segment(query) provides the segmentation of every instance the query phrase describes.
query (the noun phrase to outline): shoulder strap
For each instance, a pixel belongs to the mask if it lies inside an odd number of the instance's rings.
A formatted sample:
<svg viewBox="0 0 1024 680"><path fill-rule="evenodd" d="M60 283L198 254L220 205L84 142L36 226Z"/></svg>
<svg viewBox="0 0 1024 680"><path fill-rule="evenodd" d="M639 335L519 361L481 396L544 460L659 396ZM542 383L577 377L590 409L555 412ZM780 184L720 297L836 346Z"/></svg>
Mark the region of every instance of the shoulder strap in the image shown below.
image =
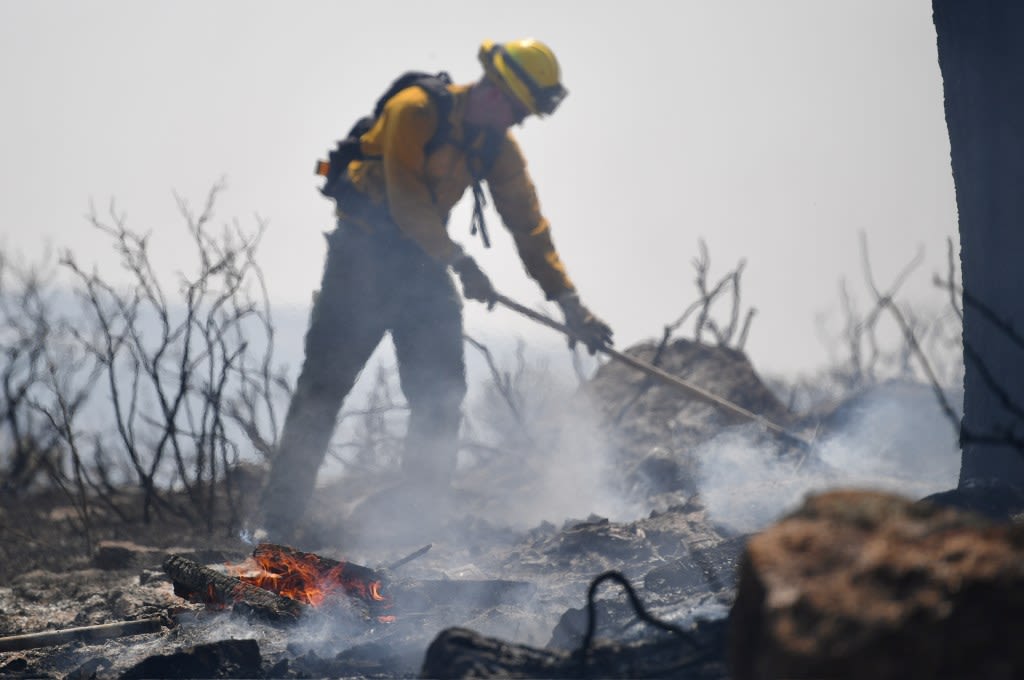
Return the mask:
<svg viewBox="0 0 1024 680"><path fill-rule="evenodd" d="M485 247L490 248L490 240L487 229L484 211L487 202L482 183L486 176L490 171L497 157L504 138L504 131L484 130L483 135L483 140L479 148L466 151L470 156L468 164L472 180L471 185L474 201L474 207L471 222L471 234L479 233Z"/></svg>
<svg viewBox="0 0 1024 680"><path fill-rule="evenodd" d="M479 154L481 171L482 175L488 174L496 161L505 138L505 131L486 130L483 142Z"/></svg>

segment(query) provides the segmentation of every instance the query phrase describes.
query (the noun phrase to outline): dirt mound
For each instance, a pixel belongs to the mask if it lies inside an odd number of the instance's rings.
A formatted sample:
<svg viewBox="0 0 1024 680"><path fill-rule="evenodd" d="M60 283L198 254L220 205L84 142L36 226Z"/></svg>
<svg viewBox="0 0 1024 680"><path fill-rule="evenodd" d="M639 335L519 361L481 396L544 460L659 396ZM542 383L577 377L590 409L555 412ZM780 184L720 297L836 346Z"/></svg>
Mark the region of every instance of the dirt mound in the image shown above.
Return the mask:
<svg viewBox="0 0 1024 680"><path fill-rule="evenodd" d="M1024 631L1022 526L989 522L976 515L877 492L835 491L810 498L798 511L749 540L742 562L739 589L732 614L735 678L851 678L1020 677L1024 663L1018 635Z"/></svg>
<svg viewBox="0 0 1024 680"><path fill-rule="evenodd" d="M749 425L736 417L675 387L647 376L624 364L611 362L603 365L586 388L586 393L601 412L609 434L614 441L624 471L623 482L631 494L646 498L661 497L665 506L684 501L696 493L697 467L696 448L729 428ZM794 425L798 420L765 385L744 353L725 347L714 347L679 338L659 351L653 341L630 347L625 354L655 365L784 428Z"/></svg>

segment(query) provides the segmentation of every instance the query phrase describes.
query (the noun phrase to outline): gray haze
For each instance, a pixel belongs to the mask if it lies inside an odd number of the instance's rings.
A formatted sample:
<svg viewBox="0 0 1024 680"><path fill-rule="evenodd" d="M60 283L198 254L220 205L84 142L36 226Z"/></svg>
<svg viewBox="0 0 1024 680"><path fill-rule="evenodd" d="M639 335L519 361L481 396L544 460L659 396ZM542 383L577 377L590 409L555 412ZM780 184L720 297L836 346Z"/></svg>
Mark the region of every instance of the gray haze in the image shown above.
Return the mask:
<svg viewBox="0 0 1024 680"><path fill-rule="evenodd" d="M172 192L199 206L212 183L227 178L216 220L253 226L256 214L270 221L262 250L268 285L276 305L304 308L318 282L331 209L315 190L314 162L368 108L389 80L405 69L449 70L459 82L477 78L476 50L481 40L535 36L554 46L571 94L557 116L527 122L519 132L556 242L586 302L614 326L620 347L656 335L694 299L692 266L700 237L708 242L715 276L747 257L743 301L759 310L747 348L759 370L777 372L809 371L827 360L816 333L815 315L835 309L841 277L866 301L856 246L859 232L867 233L878 277L888 280L923 246L927 265L905 289L908 300L938 300L927 275L944 267L945 238L956 236L954 200L929 0L743 3L703 2L381 2L368 6L337 2L0 1L0 74L5 104L0 115L0 177L6 198L0 205L0 247L33 259L47 246L68 248L112 273L117 261L83 218L92 200L102 212L113 198L134 228L152 231L157 266L169 276L191 256ZM452 233L472 250L503 291L533 306L542 297L523 273L507 236L492 218L495 246L487 252L468 233L469 207L463 204L450 221ZM487 312L470 303L466 328L474 335L548 337L505 311ZM297 356L300 332L285 338L282 352Z"/></svg>

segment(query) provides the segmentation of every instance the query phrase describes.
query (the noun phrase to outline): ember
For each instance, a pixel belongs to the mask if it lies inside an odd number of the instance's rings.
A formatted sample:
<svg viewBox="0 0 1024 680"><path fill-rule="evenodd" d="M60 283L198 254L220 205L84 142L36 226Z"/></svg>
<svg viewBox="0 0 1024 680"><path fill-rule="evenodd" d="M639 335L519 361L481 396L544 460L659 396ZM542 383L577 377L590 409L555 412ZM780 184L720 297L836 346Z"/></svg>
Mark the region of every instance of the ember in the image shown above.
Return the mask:
<svg viewBox="0 0 1024 680"><path fill-rule="evenodd" d="M371 605L375 611L389 609L393 603L391 597L384 593L383 576L373 569L348 562L332 560L315 554L298 551L286 546L270 544L260 544L253 550L252 559L256 568L249 562L232 568L231 572L241 580L290 598L315 606L322 604L329 597L342 593L350 597L356 597Z"/></svg>
<svg viewBox="0 0 1024 680"><path fill-rule="evenodd" d="M296 621L303 615L306 605L296 600L284 597L208 568L180 555L169 555L163 562L163 569L172 579L175 594L190 601L202 603L208 607L222 608L232 606L269 620L278 621Z"/></svg>
<svg viewBox="0 0 1024 680"><path fill-rule="evenodd" d="M275 596L298 607L308 605L316 607L336 602L340 594L366 604L366 616L381 622L391 622L396 617L382 613L394 606L392 598L386 593L383 574L361 565L332 559L274 544L261 544L254 549L250 559L243 563L227 565L227 575L223 576L197 565L187 565L188 578L182 575L179 563L172 560L164 564L175 583L175 592L186 599L217 607L249 603L255 593L266 593L267 598ZM221 583L224 578L231 581Z"/></svg>

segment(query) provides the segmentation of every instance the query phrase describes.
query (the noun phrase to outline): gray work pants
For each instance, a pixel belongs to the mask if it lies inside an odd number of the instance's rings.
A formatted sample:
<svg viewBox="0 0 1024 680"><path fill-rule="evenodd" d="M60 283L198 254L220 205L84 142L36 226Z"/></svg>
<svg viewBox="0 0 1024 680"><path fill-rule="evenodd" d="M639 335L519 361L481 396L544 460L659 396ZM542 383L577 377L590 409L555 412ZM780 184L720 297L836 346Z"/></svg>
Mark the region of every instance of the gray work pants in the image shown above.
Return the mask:
<svg viewBox="0 0 1024 680"><path fill-rule="evenodd" d="M305 358L262 498L262 520L270 535L280 540L289 538L306 510L342 404L385 332L391 333L396 353L401 387L410 408L402 467L405 478L426 485L447 486L455 466L462 405L466 390L461 299L446 268L427 256L417 245L392 228L370 235L356 226L342 221L328 237L328 253L320 291L316 296L305 341Z"/></svg>

